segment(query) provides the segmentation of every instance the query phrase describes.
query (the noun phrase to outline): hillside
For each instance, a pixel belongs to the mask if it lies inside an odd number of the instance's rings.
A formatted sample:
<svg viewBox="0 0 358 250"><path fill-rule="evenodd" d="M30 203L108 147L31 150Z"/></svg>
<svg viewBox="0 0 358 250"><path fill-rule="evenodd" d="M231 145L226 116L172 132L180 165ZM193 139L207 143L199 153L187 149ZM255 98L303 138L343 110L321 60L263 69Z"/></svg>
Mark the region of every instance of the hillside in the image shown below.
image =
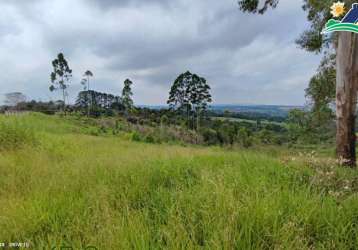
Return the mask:
<svg viewBox="0 0 358 250"><path fill-rule="evenodd" d="M230 104L228 105L212 105L210 109L214 111L219 112L229 111L233 113L253 114L260 115L258 114L274 117L286 117L291 109L303 109L303 107L301 106L294 106L272 105L236 105Z"/></svg>
<svg viewBox="0 0 358 250"><path fill-rule="evenodd" d="M286 117L291 109L303 109L303 106L295 106L273 105L262 105L228 104L213 104L209 106L209 110L218 113L224 113L225 111L229 111L233 113L251 114L256 115L264 115L272 117ZM164 105L138 105L138 107L156 109L164 109L169 107Z"/></svg>
<svg viewBox="0 0 358 250"><path fill-rule="evenodd" d="M288 154L284 149L274 148L256 152L237 148L229 150L224 148L141 143L132 141L131 136L124 132L116 135L109 133L93 133L99 128L83 118L50 116L31 114L18 117L0 117L0 139L1 143L0 162L0 240L4 242L29 242L33 250L66 245L80 250L87 246L94 246L98 249L302 249L355 249L358 244L358 198L355 193L358 187L358 175L354 170L336 168L328 159L311 155Z"/></svg>

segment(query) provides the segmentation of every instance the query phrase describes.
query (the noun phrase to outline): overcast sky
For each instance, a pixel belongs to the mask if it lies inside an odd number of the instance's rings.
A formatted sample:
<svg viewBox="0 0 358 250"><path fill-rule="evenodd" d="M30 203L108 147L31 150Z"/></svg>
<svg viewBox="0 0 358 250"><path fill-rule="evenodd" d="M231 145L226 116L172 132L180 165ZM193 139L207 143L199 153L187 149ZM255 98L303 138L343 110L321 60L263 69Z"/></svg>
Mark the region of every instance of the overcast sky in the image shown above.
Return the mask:
<svg viewBox="0 0 358 250"><path fill-rule="evenodd" d="M61 93L51 93L48 89L50 80L51 62L60 51L64 53L74 73L69 92L72 102L81 88L80 80L84 71L88 69L94 73L93 86L95 90L120 95L124 79L129 78L134 82L133 89L135 104L165 104L171 84L179 74L188 70L205 77L211 86L214 104L275 104L300 105L305 103L304 90L319 63L320 56L308 53L298 48L294 41L307 26L306 15L301 8L302 1L294 0L282 1L277 9L262 16L241 13L238 9L236 0L66 0L0 0L0 66L1 78L0 82L2 94L15 91L22 92L32 99L40 100L59 99Z"/></svg>

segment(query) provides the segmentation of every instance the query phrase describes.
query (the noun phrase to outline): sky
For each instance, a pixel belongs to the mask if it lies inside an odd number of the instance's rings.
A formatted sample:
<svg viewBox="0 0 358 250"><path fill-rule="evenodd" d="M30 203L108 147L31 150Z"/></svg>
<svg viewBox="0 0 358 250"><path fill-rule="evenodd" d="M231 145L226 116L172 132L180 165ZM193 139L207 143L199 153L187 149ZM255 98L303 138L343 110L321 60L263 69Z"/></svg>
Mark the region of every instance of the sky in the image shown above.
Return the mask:
<svg viewBox="0 0 358 250"><path fill-rule="evenodd" d="M73 77L68 90L70 102L74 102L77 94L82 88L80 82L85 71L90 69L94 75L91 85L97 91L120 95L124 80L128 78L133 81L134 100L136 104L161 105L166 103L170 86L178 75L188 70L207 79L215 104L253 104L302 105L306 102L304 91L319 64L320 56L306 52L296 46L295 41L308 25L305 12L301 9L302 1L297 0L281 1L277 9L269 11L266 15L257 15L242 13L238 8L236 0L70 0L0 0L0 48L1 96L6 93L17 91L24 93L28 98L43 101L60 99L61 93L49 91L51 67L51 62L59 52L63 52L73 71Z"/></svg>

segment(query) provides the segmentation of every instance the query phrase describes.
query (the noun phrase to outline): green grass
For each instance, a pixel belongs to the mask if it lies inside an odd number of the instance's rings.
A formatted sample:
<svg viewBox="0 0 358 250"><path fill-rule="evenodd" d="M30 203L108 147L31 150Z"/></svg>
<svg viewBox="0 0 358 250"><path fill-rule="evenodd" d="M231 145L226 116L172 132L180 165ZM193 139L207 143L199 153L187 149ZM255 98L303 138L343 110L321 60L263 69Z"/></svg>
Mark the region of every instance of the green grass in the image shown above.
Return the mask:
<svg viewBox="0 0 358 250"><path fill-rule="evenodd" d="M52 246L71 246L76 250L91 245L101 249L305 249L356 249L358 245L358 197L355 190L357 177L356 171L331 168L311 168L300 162L285 162L277 155L250 151L234 150L229 151L217 148L187 147L138 143L126 140L124 136L91 136L87 133L93 128L74 118L62 118L33 114L21 117L1 117L0 122L20 124L34 133L38 144L24 143L21 148L0 151L0 242L30 242L32 249L48 249ZM350 181L348 190L340 184ZM334 195L344 190L343 195Z"/></svg>

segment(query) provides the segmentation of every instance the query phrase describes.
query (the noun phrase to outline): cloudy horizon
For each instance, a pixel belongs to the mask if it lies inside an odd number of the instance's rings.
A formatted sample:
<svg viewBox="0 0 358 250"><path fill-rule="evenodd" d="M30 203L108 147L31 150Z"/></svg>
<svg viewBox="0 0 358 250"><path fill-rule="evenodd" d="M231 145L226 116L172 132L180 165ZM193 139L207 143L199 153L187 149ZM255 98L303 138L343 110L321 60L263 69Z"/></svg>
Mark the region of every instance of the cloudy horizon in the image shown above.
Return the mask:
<svg viewBox="0 0 358 250"><path fill-rule="evenodd" d="M82 88L80 82L83 72L90 69L94 74L92 86L95 90L119 95L125 79L129 77L133 82L134 100L136 104L147 105L161 105L165 104L171 84L179 74L188 70L206 78L212 89L214 104L254 104L301 105L305 103L304 90L319 64L320 56L306 52L296 46L295 41L307 26L306 15L302 9L300 1L282 1L277 9L262 16L246 14L239 11L236 0L210 1L175 0L170 1L158 0L54 0L50 1L40 0L1 0L0 5L2 12L0 19L0 66L3 72L1 84L2 94L17 91L24 93L29 99L42 100L53 100L60 99L60 93L49 92L51 66L51 62L59 52L63 52L73 71L73 77L69 90L71 103Z"/></svg>

